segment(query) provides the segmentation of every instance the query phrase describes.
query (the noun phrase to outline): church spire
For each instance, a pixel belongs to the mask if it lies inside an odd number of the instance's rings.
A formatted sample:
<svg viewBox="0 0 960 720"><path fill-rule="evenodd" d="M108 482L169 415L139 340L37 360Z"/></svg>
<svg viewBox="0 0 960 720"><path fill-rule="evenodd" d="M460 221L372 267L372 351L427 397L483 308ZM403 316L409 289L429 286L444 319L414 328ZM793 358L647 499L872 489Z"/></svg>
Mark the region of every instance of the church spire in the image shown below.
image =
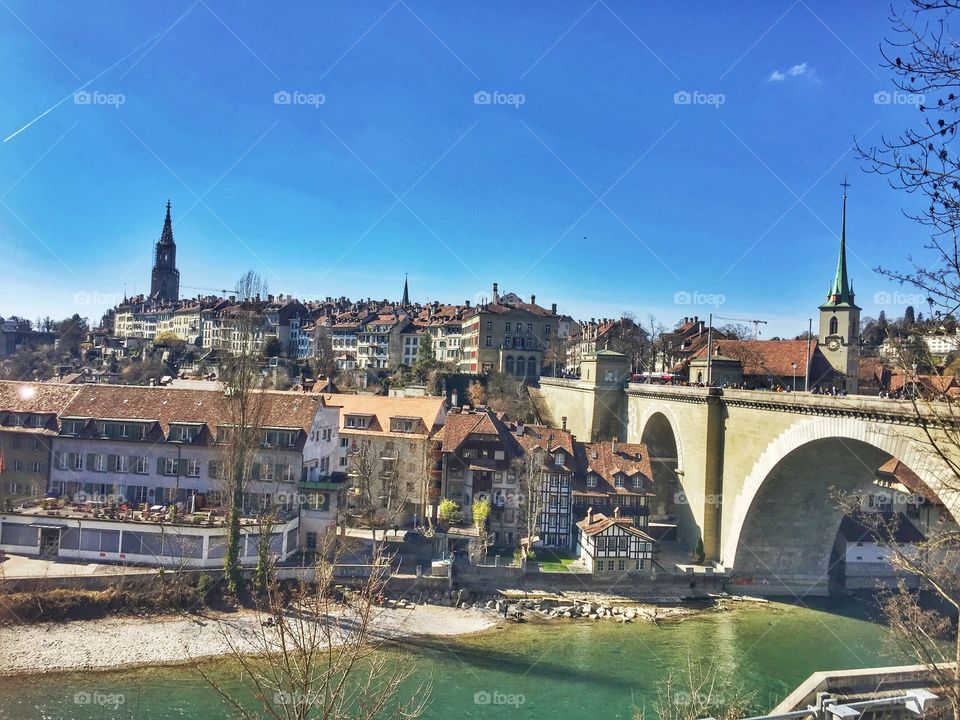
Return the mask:
<svg viewBox="0 0 960 720"><path fill-rule="evenodd" d="M845 177L842 186L844 190L842 198L842 219L840 249L835 277L827 297L828 304L844 304L853 305L854 295L848 279L845 246L846 202L846 188L850 186Z"/></svg>
<svg viewBox="0 0 960 720"><path fill-rule="evenodd" d="M166 205L166 214L163 228L160 240L160 244L167 245L174 245L171 216L171 203L169 199Z"/></svg>
<svg viewBox="0 0 960 720"><path fill-rule="evenodd" d="M405 278L401 306L406 307L410 305L408 287L408 277L405 273Z"/></svg>

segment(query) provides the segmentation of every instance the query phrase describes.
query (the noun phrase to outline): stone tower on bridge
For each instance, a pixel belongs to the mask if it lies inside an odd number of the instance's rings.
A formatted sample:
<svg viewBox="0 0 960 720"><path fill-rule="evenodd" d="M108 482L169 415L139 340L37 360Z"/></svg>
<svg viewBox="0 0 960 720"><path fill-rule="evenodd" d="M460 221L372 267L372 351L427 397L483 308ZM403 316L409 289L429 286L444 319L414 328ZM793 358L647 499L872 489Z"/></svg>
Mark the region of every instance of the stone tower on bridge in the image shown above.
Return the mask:
<svg viewBox="0 0 960 720"><path fill-rule="evenodd" d="M820 306L819 341L820 350L836 372L844 377L843 385L849 394L856 394L858 389L860 308L854 302L854 291L848 278L845 247L846 203L846 180L844 186L840 250L835 276L825 303Z"/></svg>
<svg viewBox="0 0 960 720"><path fill-rule="evenodd" d="M171 215L171 204L169 199L166 206L166 215L161 237L155 246L154 261L151 278L151 287L150 296L155 299L170 302L175 302L179 300L180 274L176 266L176 246L173 237Z"/></svg>

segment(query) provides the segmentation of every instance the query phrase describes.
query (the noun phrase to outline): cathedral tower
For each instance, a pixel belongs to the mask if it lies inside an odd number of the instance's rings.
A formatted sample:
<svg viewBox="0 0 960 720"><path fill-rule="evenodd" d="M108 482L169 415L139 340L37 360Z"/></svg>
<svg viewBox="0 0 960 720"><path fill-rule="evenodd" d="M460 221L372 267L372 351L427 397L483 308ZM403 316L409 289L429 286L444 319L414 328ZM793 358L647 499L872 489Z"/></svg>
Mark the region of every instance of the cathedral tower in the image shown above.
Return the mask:
<svg viewBox="0 0 960 720"><path fill-rule="evenodd" d="M168 199L166 207L166 215L161 237L156 244L151 280L151 288L150 295L153 299L171 302L179 301L180 274L176 266L176 247L173 236L171 217L171 204Z"/></svg>

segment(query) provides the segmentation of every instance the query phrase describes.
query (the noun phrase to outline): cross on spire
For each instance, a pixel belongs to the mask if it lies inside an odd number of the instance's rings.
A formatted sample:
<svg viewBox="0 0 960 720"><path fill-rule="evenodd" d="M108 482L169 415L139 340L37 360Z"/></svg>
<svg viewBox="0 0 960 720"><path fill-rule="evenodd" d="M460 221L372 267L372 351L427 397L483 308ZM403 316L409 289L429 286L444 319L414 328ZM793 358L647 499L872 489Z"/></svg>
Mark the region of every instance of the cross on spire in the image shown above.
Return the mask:
<svg viewBox="0 0 960 720"><path fill-rule="evenodd" d="M843 193L844 197L846 196L846 192L847 188L851 186L851 184L847 182L847 176L845 173L843 181L840 186L844 188Z"/></svg>

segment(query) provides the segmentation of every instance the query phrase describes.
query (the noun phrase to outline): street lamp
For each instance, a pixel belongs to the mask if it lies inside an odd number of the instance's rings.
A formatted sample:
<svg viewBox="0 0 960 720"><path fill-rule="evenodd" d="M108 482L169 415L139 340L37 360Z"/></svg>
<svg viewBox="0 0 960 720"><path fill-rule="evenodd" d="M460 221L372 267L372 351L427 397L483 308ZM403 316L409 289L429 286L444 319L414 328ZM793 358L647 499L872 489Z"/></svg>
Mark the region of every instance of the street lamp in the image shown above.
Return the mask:
<svg viewBox="0 0 960 720"><path fill-rule="evenodd" d="M791 365L793 372L793 392L796 392L796 375L797 363L792 361Z"/></svg>

